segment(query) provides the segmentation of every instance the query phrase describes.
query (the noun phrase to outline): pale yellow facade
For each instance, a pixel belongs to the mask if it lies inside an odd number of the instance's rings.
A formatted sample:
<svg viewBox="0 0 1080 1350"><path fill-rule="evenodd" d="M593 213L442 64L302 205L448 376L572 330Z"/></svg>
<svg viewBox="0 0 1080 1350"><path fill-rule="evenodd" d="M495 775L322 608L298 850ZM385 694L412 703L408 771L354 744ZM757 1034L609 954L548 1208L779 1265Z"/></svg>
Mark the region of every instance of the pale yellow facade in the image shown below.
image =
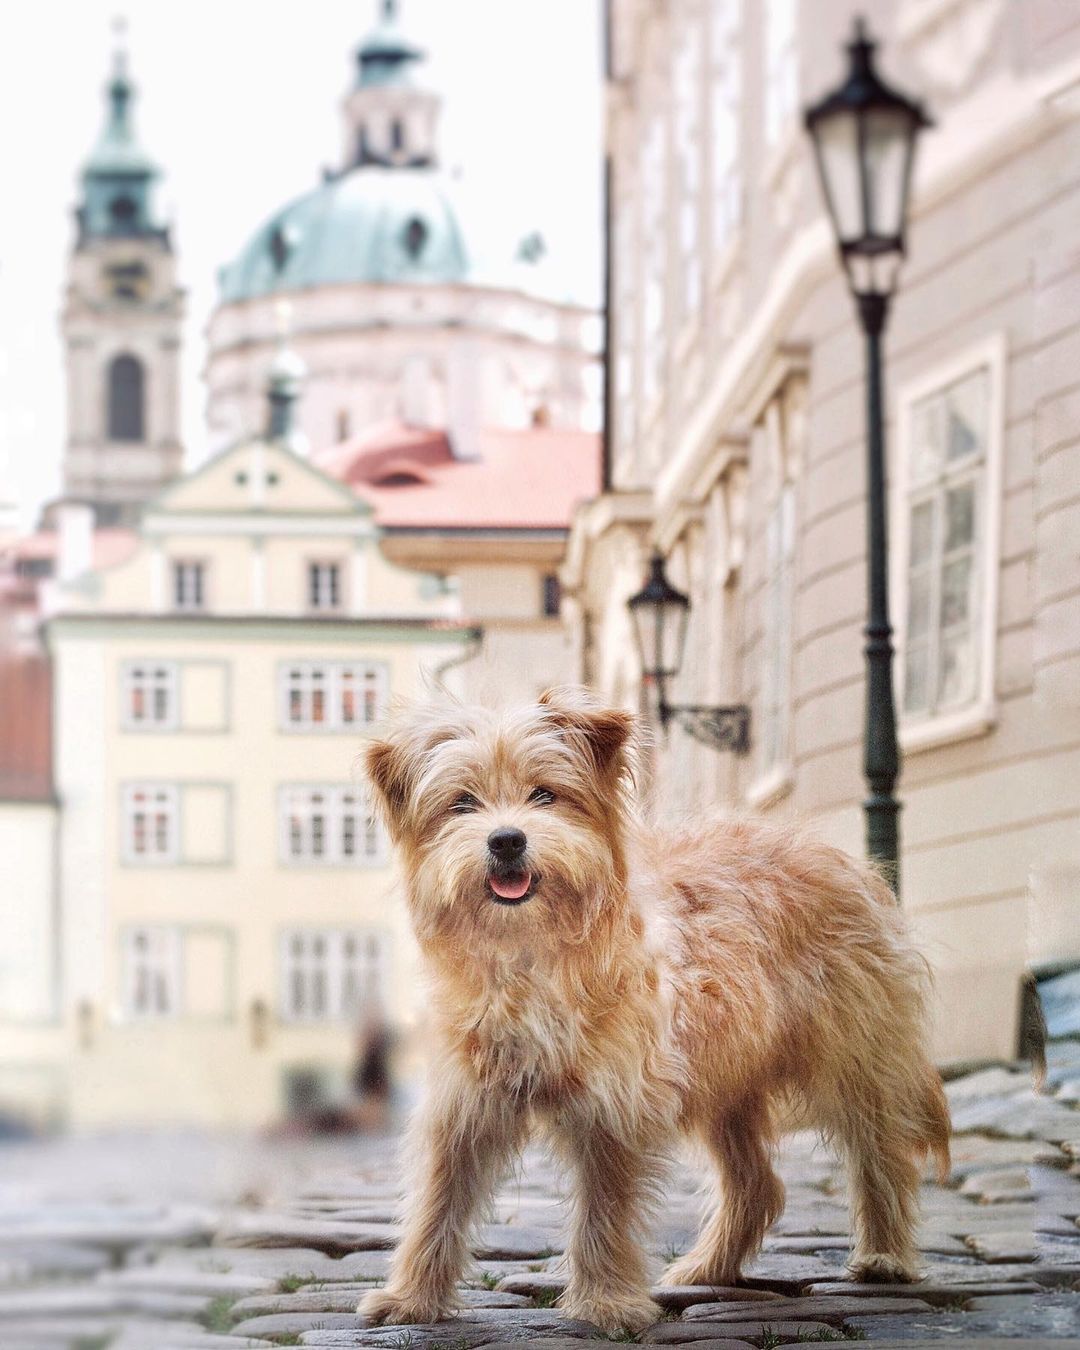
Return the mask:
<svg viewBox="0 0 1080 1350"><path fill-rule="evenodd" d="M54 775L57 806L0 806L0 838L22 845L5 854L4 884L20 903L20 947L38 966L0 984L0 1097L33 1117L83 1126L127 1123L260 1125L301 1107L346 1102L362 1018L380 1015L395 1028L409 1070L418 981L392 854L357 773L357 757L392 697L420 695L443 679L451 690L468 631L447 611L453 597L383 559L367 506L275 443L236 447L167 491L146 510L138 548L127 562L54 591L46 633L54 674ZM199 581L175 570L198 563Z"/></svg>

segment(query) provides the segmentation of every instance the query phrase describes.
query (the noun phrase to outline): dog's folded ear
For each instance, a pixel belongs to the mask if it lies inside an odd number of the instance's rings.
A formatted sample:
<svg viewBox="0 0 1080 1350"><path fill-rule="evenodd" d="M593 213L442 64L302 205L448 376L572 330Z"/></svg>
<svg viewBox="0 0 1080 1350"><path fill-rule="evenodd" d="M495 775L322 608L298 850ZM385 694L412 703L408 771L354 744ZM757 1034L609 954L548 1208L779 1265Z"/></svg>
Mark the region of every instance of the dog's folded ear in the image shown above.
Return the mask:
<svg viewBox="0 0 1080 1350"><path fill-rule="evenodd" d="M407 757L402 752L402 747L390 739L370 741L363 752L363 760L366 776L375 789L391 833L396 839L407 798Z"/></svg>
<svg viewBox="0 0 1080 1350"><path fill-rule="evenodd" d="M554 688L542 694L538 702L546 709L553 724L576 741L590 758L598 774L616 777L632 769L630 751L635 738L637 719L623 709L606 707L585 690Z"/></svg>
<svg viewBox="0 0 1080 1350"><path fill-rule="evenodd" d="M458 724L452 720L449 708L443 704L413 705L400 704L384 736L368 742L360 756L365 775L371 784L392 838L398 843L407 831L416 782L424 770L430 754L440 743L453 739L459 732Z"/></svg>

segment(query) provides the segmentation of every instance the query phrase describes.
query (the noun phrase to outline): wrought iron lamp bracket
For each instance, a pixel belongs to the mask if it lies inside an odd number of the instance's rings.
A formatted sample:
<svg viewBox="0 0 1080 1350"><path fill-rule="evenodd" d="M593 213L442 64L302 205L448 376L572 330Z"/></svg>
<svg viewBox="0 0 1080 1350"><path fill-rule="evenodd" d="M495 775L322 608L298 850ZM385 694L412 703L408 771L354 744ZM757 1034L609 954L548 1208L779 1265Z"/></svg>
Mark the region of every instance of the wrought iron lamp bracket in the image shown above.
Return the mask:
<svg viewBox="0 0 1080 1350"><path fill-rule="evenodd" d="M672 720L676 720L686 733L699 742L717 750L729 750L738 755L745 755L750 750L750 708L744 704L719 706L695 705L670 705L664 702L659 709L661 721L665 726Z"/></svg>

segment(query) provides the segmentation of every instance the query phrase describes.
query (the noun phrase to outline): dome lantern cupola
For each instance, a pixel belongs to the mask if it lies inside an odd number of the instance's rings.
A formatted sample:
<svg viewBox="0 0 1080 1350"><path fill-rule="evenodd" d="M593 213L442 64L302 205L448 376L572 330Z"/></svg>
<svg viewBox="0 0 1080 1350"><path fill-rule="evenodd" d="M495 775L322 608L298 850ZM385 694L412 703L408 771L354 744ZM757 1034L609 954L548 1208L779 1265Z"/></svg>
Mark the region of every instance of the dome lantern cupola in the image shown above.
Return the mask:
<svg viewBox="0 0 1080 1350"><path fill-rule="evenodd" d="M138 144L134 130L131 111L135 90L128 73L126 53L120 42L124 29L117 25L118 44L114 52L112 76L106 87L108 106L106 121L82 173L82 199L77 211L80 245L94 238L133 238L153 236L167 242L167 232L158 225L152 214L152 190L160 171Z"/></svg>
<svg viewBox="0 0 1080 1350"><path fill-rule="evenodd" d="M436 136L440 101L437 95L417 84L417 72L427 53L403 31L397 0L381 0L377 23L357 48L357 80L345 101L345 147L343 171L366 166L415 168L432 166L436 161Z"/></svg>

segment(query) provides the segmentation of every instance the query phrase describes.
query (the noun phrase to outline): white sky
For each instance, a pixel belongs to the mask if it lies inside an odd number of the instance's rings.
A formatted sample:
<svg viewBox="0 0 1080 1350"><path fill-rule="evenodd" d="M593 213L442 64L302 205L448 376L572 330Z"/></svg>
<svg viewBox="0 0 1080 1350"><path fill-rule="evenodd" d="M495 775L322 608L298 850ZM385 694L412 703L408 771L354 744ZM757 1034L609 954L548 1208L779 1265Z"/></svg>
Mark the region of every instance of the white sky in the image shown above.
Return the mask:
<svg viewBox="0 0 1080 1350"><path fill-rule="evenodd" d="M28 524L42 501L59 491L64 428L63 364L58 322L80 168L101 126L112 42L110 24L118 12L127 18L131 70L138 88L135 115L140 141L165 171L157 206L173 223L182 285L189 291L184 352L183 434L189 463L202 458L203 330L214 301L216 269L235 254L263 219L288 199L318 183L322 165L337 165L341 151L340 102L354 74L353 51L375 17L376 0L307 0L302 4L244 0L125 0L40 0L34 5L5 6L0 25L0 141L5 179L0 224L0 500L15 498ZM504 216L511 240L532 226L543 230L554 262L596 295L600 228L600 93L599 0L399 0L407 27L429 49L428 78L445 96L441 141L442 164L463 169L462 191L482 206L489 228Z"/></svg>

